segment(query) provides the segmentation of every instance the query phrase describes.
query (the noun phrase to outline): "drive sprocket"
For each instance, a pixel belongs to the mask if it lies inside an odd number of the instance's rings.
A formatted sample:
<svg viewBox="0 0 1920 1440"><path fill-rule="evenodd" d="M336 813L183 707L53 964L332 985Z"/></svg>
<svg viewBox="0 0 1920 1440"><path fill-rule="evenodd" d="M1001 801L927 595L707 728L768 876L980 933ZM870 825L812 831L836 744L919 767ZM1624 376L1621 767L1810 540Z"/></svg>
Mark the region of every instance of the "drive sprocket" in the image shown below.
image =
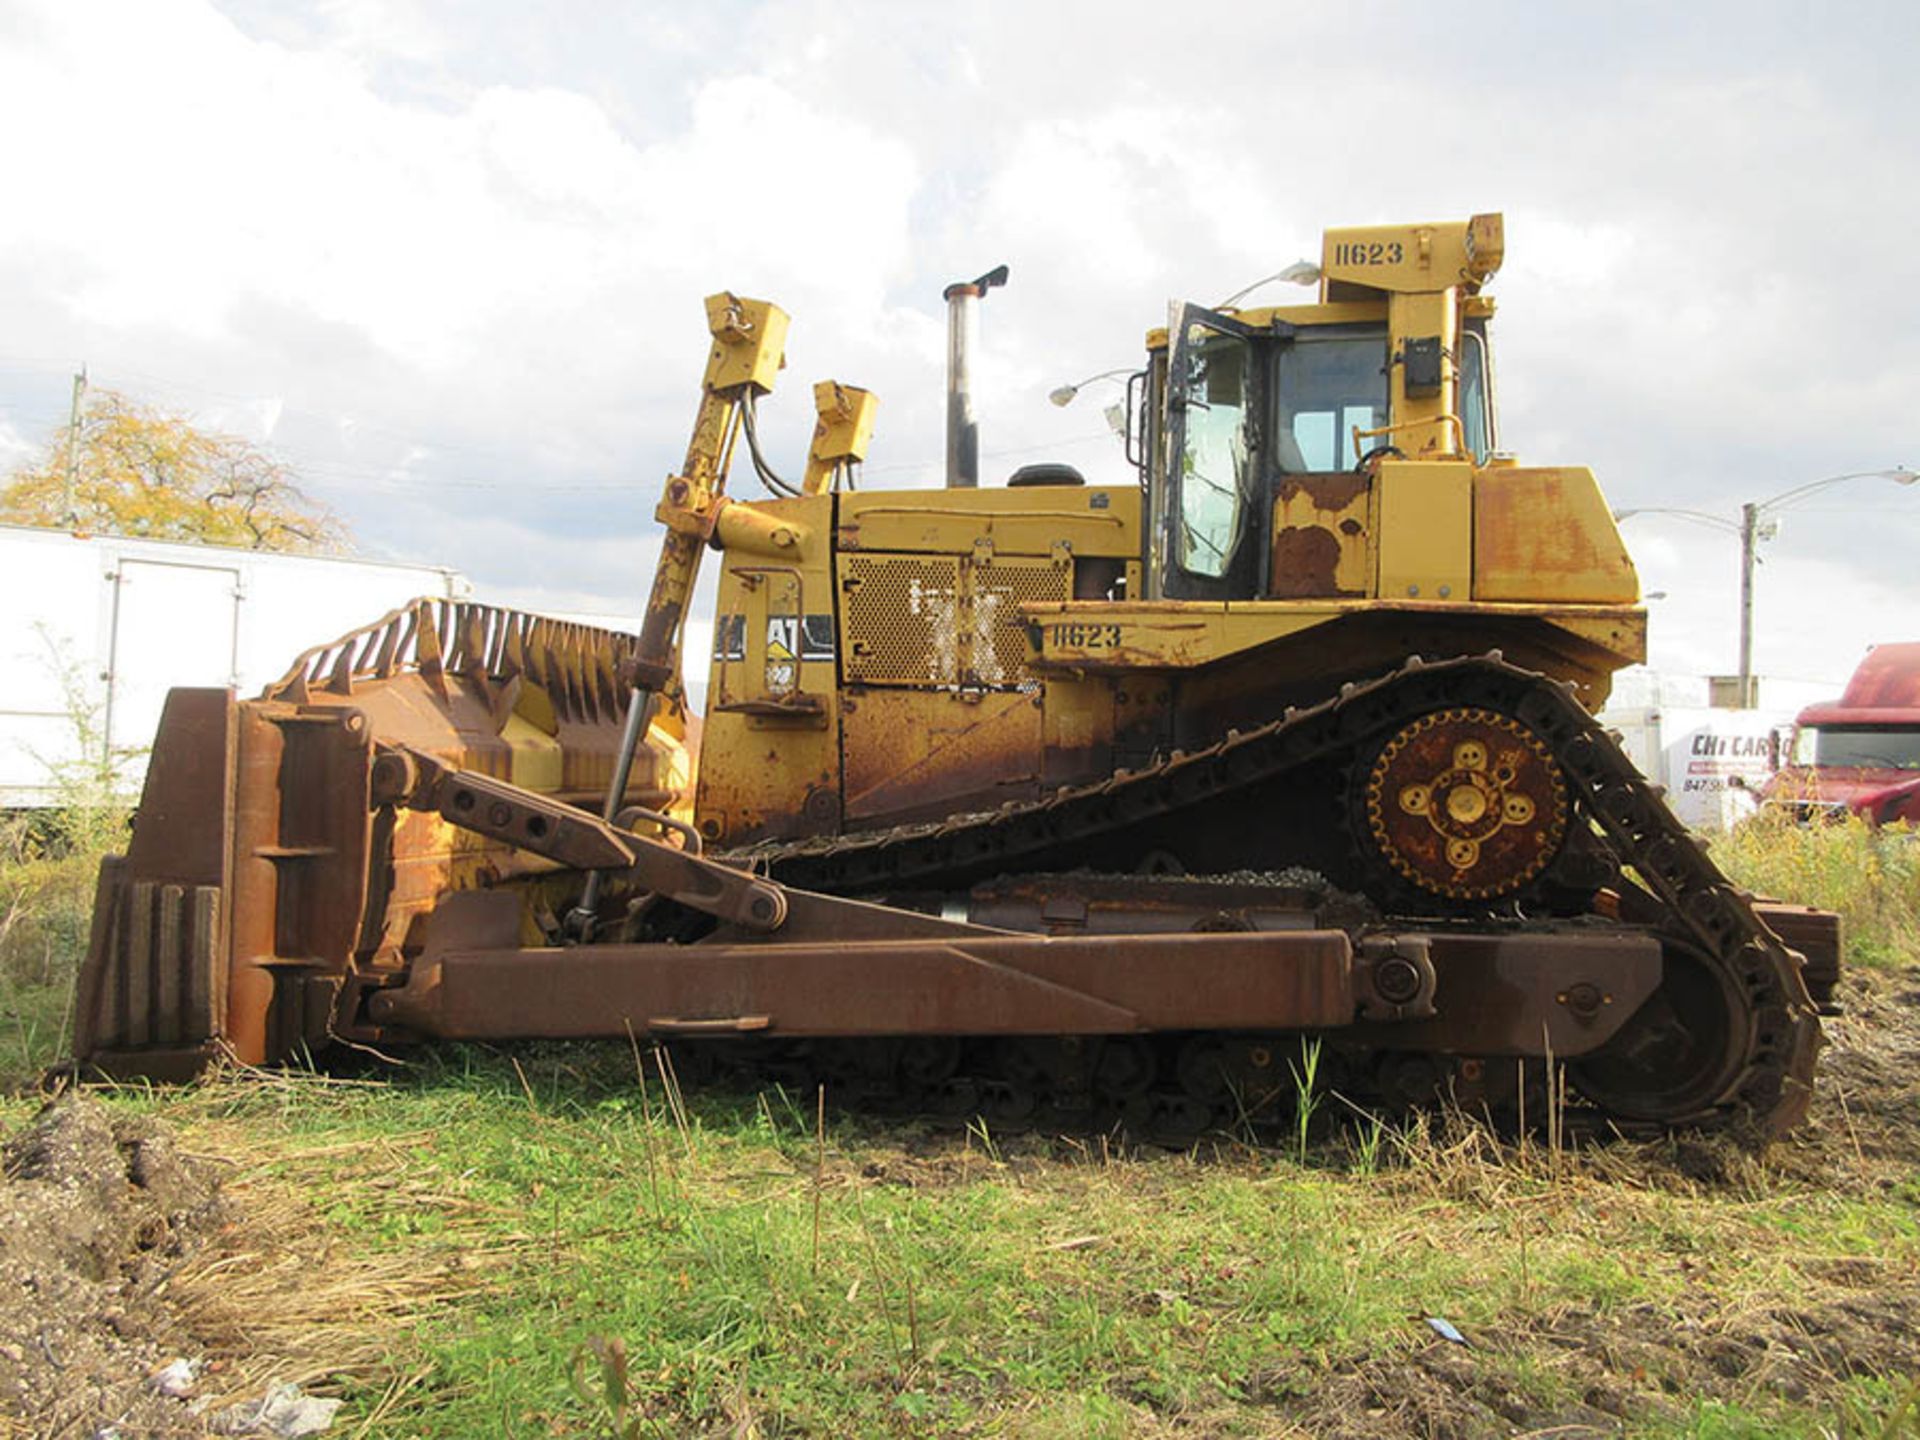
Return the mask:
<svg viewBox="0 0 1920 1440"><path fill-rule="evenodd" d="M1512 717L1474 705L1432 711L1402 726L1378 751L1366 773L1363 795L1365 839L1398 876L1424 892L1453 900L1494 900L1520 891L1550 864L1565 839L1569 804L1567 785L1544 739Z"/></svg>

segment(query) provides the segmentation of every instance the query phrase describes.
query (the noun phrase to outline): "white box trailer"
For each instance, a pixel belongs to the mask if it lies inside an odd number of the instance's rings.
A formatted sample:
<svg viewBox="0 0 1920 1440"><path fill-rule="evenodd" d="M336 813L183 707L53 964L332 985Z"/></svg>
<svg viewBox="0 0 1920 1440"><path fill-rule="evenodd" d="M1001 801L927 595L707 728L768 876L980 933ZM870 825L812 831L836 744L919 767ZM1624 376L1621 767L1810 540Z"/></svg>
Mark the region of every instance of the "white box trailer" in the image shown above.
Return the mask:
<svg viewBox="0 0 1920 1440"><path fill-rule="evenodd" d="M1791 719L1789 712L1770 710L1739 710L1686 706L1639 706L1604 709L1598 719L1621 737L1623 750L1648 779L1665 788L1668 805L1682 822L1695 830L1724 831L1746 819L1757 807L1760 791L1785 758L1783 741Z"/></svg>
<svg viewBox="0 0 1920 1440"><path fill-rule="evenodd" d="M110 758L129 789L137 788L167 690L175 686L229 686L250 695L280 676L296 656L417 597L466 598L472 588L461 574L446 567L311 556L0 526L0 808L31 808L60 803L67 766Z"/></svg>

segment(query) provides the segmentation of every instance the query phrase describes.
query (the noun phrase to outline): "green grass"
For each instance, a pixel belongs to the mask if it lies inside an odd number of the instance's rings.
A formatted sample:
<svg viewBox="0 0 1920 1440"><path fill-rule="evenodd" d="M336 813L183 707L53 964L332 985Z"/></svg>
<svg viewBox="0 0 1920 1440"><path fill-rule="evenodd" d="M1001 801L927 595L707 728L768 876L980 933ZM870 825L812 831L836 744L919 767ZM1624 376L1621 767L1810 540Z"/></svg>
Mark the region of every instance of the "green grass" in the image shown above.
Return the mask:
<svg viewBox="0 0 1920 1440"><path fill-rule="evenodd" d="M95 694L84 666L38 625L46 652L44 665L64 696L69 758L42 762L58 804L30 811L0 812L0 1089L23 1084L66 1053L74 977L86 950L96 875L102 856L124 850L130 833L133 794L124 773L140 752L109 749L104 728L104 698Z"/></svg>
<svg viewBox="0 0 1920 1440"><path fill-rule="evenodd" d="M1025 1182L1017 1165L946 1144L942 1175L909 1187L863 1176L874 1137L856 1122L835 1121L821 1183L818 1252L814 1251L814 1138L786 1117L787 1106L697 1100L684 1134L605 1075L565 1074L530 1104L509 1066L465 1055L448 1069L382 1095L289 1110L272 1098L274 1119L323 1144L402 1132L408 1174L461 1206L481 1206L524 1246L521 1276L506 1293L425 1327L415 1338L457 1398L417 1434L542 1433L547 1421L583 1419L565 1374L571 1357L596 1334L622 1338L639 1407L668 1426L729 1424L753 1413L778 1430L820 1433L954 1426L983 1407L1095 1413L1116 1400L1179 1408L1235 1394L1259 1359L1277 1347L1327 1350L1403 1325L1409 1315L1449 1297L1464 1324L1493 1299L1469 1294L1463 1258L1430 1248L1410 1266L1389 1234L1356 1232L1340 1177L1263 1165L1213 1172L1158 1154L1124 1164L1050 1164L1043 1184ZM434 1238L435 1213L396 1211L377 1190L354 1199L350 1181L326 1214L330 1224L381 1246ZM228 1119L252 1107L228 1102Z"/></svg>
<svg viewBox="0 0 1920 1440"><path fill-rule="evenodd" d="M683 1128L665 1105L656 1073L643 1099L622 1047L541 1046L503 1054L468 1048L434 1052L387 1084L235 1079L169 1095L124 1091L113 1103L164 1113L193 1149L243 1157L238 1185L302 1191L339 1253L443 1259L451 1247L506 1253L508 1262L480 1294L417 1319L394 1343L394 1371L346 1377L353 1417L385 1409L371 1435L607 1436L616 1433L599 1357L616 1340L626 1361L625 1434L1151 1434L1194 1425L1204 1434L1269 1434L1345 1365L1437 1351L1476 1365L1474 1389L1542 1407L1578 1405L1587 1383L1527 1337L1558 1315L1618 1336L1806 1301L1811 1261L1856 1255L1909 1275L1920 1262L1914 1200L1886 1186L1840 1195L1751 1172L1733 1191L1696 1188L1648 1154L1562 1157L1562 1164L1410 1133L1368 1174L1349 1139L1323 1142L1305 1157L1233 1147L1103 1154L1097 1144L1000 1137L989 1154L977 1136L881 1126L829 1112L822 1156L807 1096L690 1096ZM1816 1433L1850 1416L1891 1414L1905 1383L1898 1373L1797 1398L1766 1393L1694 1396L1695 1376L1680 1368L1648 1432L1681 1435ZM1424 1324L1444 1315L1479 1348L1449 1350ZM1627 1381L1661 1396L1666 1357ZM400 1372L426 1375L404 1394L390 1393Z"/></svg>

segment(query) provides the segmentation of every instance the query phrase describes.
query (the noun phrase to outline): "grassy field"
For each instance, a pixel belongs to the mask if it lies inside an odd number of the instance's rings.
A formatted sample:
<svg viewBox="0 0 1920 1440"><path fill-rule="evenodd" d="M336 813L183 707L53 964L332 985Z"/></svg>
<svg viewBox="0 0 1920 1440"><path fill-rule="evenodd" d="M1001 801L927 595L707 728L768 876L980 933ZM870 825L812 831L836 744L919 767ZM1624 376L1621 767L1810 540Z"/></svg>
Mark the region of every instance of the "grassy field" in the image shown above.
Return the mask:
<svg viewBox="0 0 1920 1440"><path fill-rule="evenodd" d="M1223 1140L1180 1155L1105 1142L875 1124L798 1094L680 1095L653 1060L617 1045L442 1049L369 1077L236 1074L185 1091L112 1093L111 1109L163 1117L186 1150L219 1164L238 1219L220 1245L171 1277L185 1326L220 1367L208 1384L237 1393L277 1374L348 1398L332 1433L387 1436L1184 1435L1920 1435L1920 934L1914 845L1857 829L1738 835L1715 851L1741 882L1845 912L1854 960L1812 1124L1761 1159L1700 1139L1564 1153L1502 1143L1458 1116L1401 1127L1344 1126L1295 1154ZM85 880L34 861L6 868L0 948L15 1076L56 1050L75 923L64 910ZM0 1100L9 1131L30 1118L34 1100Z"/></svg>

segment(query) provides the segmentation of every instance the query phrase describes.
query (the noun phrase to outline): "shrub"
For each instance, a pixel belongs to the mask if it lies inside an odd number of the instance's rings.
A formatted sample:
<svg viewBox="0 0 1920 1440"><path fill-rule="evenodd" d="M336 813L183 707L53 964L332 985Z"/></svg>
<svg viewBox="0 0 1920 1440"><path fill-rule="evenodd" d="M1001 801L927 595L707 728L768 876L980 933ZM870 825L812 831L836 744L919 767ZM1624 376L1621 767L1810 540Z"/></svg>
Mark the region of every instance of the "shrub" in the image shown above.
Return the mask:
<svg viewBox="0 0 1920 1440"><path fill-rule="evenodd" d="M1830 824L1798 825L1769 813L1712 842L1713 857L1736 884L1778 900L1836 910L1842 917L1849 962L1886 965L1901 961L1920 951L1920 835L1908 827L1876 828L1857 817Z"/></svg>
<svg viewBox="0 0 1920 1440"><path fill-rule="evenodd" d="M63 692L72 741L66 758L37 757L53 781L56 803L48 808L0 816L0 1086L16 1085L65 1054L74 980L87 945L96 875L102 856L126 848L131 814L129 791L122 769L134 755L111 751L106 743L101 702L86 683L81 668L43 631L50 664Z"/></svg>

